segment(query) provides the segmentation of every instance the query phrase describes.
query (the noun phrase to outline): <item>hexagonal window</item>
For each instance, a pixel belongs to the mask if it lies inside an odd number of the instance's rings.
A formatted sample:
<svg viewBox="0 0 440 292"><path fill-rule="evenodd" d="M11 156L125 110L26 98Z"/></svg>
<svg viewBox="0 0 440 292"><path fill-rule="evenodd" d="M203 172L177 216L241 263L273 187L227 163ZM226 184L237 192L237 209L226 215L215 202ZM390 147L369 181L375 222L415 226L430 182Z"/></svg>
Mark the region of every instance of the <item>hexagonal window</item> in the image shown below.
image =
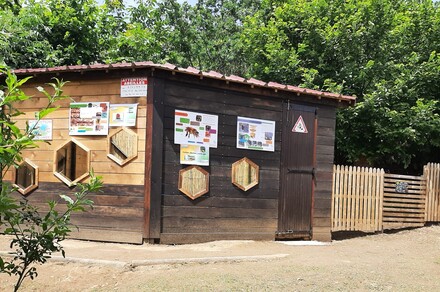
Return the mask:
<svg viewBox="0 0 440 292"><path fill-rule="evenodd" d="M191 166L186 168L179 171L179 176L178 189L183 193L193 200L203 195L209 191L209 173L201 167L197 166Z"/></svg>
<svg viewBox="0 0 440 292"><path fill-rule="evenodd" d="M121 166L127 163L131 160L137 157L138 151L138 135L133 131L126 128L122 128L116 132L108 138L108 152L107 156Z"/></svg>
<svg viewBox="0 0 440 292"><path fill-rule="evenodd" d="M239 160L232 164L232 183L236 186L244 191L246 191L255 186L259 183L259 166L253 162L249 159L245 157Z"/></svg>
<svg viewBox="0 0 440 292"><path fill-rule="evenodd" d="M13 180L14 181L13 186L17 188L17 191L21 193L22 195L26 195L38 187L39 173L38 166L37 166L29 160L25 159L15 170Z"/></svg>
<svg viewBox="0 0 440 292"><path fill-rule="evenodd" d="M63 182L70 187L76 185L80 181L89 175L90 155L90 150L79 142L72 138L72 139L66 142L58 148L55 152L55 158L53 172L55 176Z"/></svg>

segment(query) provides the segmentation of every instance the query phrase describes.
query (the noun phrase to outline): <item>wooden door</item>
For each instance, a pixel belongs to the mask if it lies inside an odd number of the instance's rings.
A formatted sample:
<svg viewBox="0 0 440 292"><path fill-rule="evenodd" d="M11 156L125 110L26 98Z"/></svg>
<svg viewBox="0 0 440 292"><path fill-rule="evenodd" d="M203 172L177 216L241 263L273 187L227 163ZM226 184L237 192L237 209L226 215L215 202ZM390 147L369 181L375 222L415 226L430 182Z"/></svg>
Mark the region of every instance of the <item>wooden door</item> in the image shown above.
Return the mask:
<svg viewBox="0 0 440 292"><path fill-rule="evenodd" d="M315 159L317 116L317 111L315 107L305 106L286 103L283 110L283 122L282 135L280 193L278 225L277 238L310 238L312 229L312 211L315 171Z"/></svg>

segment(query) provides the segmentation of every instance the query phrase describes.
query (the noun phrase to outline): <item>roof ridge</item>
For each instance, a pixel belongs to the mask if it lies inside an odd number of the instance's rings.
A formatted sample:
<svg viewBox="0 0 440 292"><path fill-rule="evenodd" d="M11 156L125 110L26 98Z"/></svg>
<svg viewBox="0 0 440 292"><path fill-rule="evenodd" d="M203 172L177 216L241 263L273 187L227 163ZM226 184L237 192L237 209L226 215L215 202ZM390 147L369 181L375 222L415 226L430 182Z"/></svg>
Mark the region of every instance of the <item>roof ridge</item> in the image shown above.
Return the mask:
<svg viewBox="0 0 440 292"><path fill-rule="evenodd" d="M211 70L208 72L202 71L197 68L190 66L186 68L182 68L167 62L163 64L155 63L151 61L143 61L139 62L126 62L106 64L97 63L88 65L70 65L58 66L47 68L38 68L16 69L12 71L16 74L34 74L43 73L66 72L73 72L97 70L124 69L133 68L157 68L181 73L185 74L198 75L202 77L206 77L225 80L228 82L233 82L243 84L247 84L254 88L256 86L274 89L276 91L281 90L291 92L306 94L319 97L319 98L323 97L331 99L336 99L340 101L346 101L350 103L355 101L357 97L322 91L299 87L298 86L282 84L274 81L267 82L253 78L246 79L246 78L232 74L227 76L227 75Z"/></svg>

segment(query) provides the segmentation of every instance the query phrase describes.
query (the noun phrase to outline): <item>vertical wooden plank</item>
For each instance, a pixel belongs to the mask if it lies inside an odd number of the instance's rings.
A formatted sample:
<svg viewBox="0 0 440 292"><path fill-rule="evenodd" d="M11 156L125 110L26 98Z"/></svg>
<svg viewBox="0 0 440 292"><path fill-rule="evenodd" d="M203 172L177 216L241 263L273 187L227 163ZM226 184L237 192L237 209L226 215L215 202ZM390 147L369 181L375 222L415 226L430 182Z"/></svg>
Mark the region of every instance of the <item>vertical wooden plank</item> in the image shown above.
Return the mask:
<svg viewBox="0 0 440 292"><path fill-rule="evenodd" d="M438 164L433 165L434 171L434 195L437 200L437 211L436 209L434 220L439 223L440 219L440 213L439 215L440 209L440 164L436 163Z"/></svg>
<svg viewBox="0 0 440 292"><path fill-rule="evenodd" d="M375 203L374 228L375 231L379 231L379 212L381 211L380 208L380 171L379 169L375 169L375 175L376 179L374 188L375 196Z"/></svg>
<svg viewBox="0 0 440 292"><path fill-rule="evenodd" d="M366 168L362 167L360 169L360 175L361 181L359 191L359 200L360 198L359 205L359 227L360 229L358 230L363 230L364 228L363 213L364 215L364 194L365 174L365 169Z"/></svg>
<svg viewBox="0 0 440 292"><path fill-rule="evenodd" d="M436 203L438 194L437 193L435 189L438 187L437 183L436 178L438 175L436 165L431 163L428 167L429 167L430 180L429 193L430 200L429 209L429 221L433 222L438 220L437 216L436 207Z"/></svg>
<svg viewBox="0 0 440 292"><path fill-rule="evenodd" d="M337 175L337 166L335 165L333 165L332 184L332 190L331 209L331 227L333 231L335 231L336 223L336 215L335 209L337 205L336 202L336 191L337 183L336 179Z"/></svg>
<svg viewBox="0 0 440 292"><path fill-rule="evenodd" d="M351 217L350 219L352 224L353 230L356 230L357 227L356 224L355 212L356 208L356 194L357 182L356 177L357 179L356 172L356 168L354 167L351 168L352 184L352 189L351 193L352 199L351 213Z"/></svg>
<svg viewBox="0 0 440 292"><path fill-rule="evenodd" d="M360 167L356 167L355 166L354 171L356 174L356 189L355 194L356 206L356 210L354 215L355 219L356 230L360 230L360 219L359 221L360 215L360 186L362 182L361 179L361 172Z"/></svg>
<svg viewBox="0 0 440 292"><path fill-rule="evenodd" d="M347 191L347 229L349 230L353 230L353 228L351 218L351 214L352 208L351 210L352 194L352 180L353 168L351 165L348 169Z"/></svg>
<svg viewBox="0 0 440 292"><path fill-rule="evenodd" d="M376 188L378 176L377 178L377 169L375 168L373 168L372 173L373 173L372 188L372 211L371 216L372 220L371 225L372 231L376 231L376 223L377 219L376 215L377 205L377 188Z"/></svg>
<svg viewBox="0 0 440 292"><path fill-rule="evenodd" d="M368 189L367 208L366 220L367 222L367 229L368 231L372 231L372 222L371 218L372 210L372 189L373 181L372 168L369 168L368 171Z"/></svg>
<svg viewBox="0 0 440 292"><path fill-rule="evenodd" d="M429 163L427 169L428 167L428 176L429 180L428 191L429 202L428 211L428 217L427 221L435 221L436 217L434 203L435 205L436 191L435 193L436 181L435 183L436 172L435 165L431 163Z"/></svg>
<svg viewBox="0 0 440 292"><path fill-rule="evenodd" d="M434 216L432 217L433 221L438 222L440 219L440 213L439 215L440 209L440 164L433 164L432 167L434 170L433 178L432 178L434 182L433 192L434 202L434 208L433 212Z"/></svg>
<svg viewBox="0 0 440 292"><path fill-rule="evenodd" d="M380 187L379 191L380 191L379 197L380 195L379 213L379 218L380 230L383 230L383 209L384 191L384 169L381 169L380 174Z"/></svg>
<svg viewBox="0 0 440 292"><path fill-rule="evenodd" d="M339 166L338 179L339 182L338 187L338 228L339 226L338 230L343 230L342 225L342 205L343 181L343 166Z"/></svg>
<svg viewBox="0 0 440 292"><path fill-rule="evenodd" d="M436 207L438 198L438 194L436 191L437 186L438 188L438 183L437 179L438 175L437 168L435 164L431 163L429 167L430 171L431 186L430 191L430 205L429 209L430 213L429 220L432 222L437 221L438 219Z"/></svg>
<svg viewBox="0 0 440 292"><path fill-rule="evenodd" d="M435 193L436 181L435 183L436 172L435 165L431 163L428 166L429 183L428 190L429 201L428 212L428 221L435 221L436 217L435 210L435 205L436 191Z"/></svg>
<svg viewBox="0 0 440 292"><path fill-rule="evenodd" d="M430 163L424 167L424 175L426 179L426 197L425 220L426 222L430 221L434 221L433 202L435 194L435 184L434 179L435 171L434 164Z"/></svg>
<svg viewBox="0 0 440 292"><path fill-rule="evenodd" d="M348 166L344 166L343 169L343 200L342 209L343 213L342 218L342 222L344 230L347 230L347 207L346 209L347 203L347 190L348 172Z"/></svg>
<svg viewBox="0 0 440 292"><path fill-rule="evenodd" d="M425 216L424 218L425 222L429 221L428 218L429 202L430 194L429 196L430 190L430 185L429 172L428 170L429 164L424 166L423 176L425 177L426 181L426 199L425 212Z"/></svg>
<svg viewBox="0 0 440 292"><path fill-rule="evenodd" d="M163 135L163 123L164 107L163 103L164 93L164 81L156 78L149 78L149 84L147 98L147 114L146 137L145 182L144 221L144 237L152 241L160 238L161 210L162 179Z"/></svg>

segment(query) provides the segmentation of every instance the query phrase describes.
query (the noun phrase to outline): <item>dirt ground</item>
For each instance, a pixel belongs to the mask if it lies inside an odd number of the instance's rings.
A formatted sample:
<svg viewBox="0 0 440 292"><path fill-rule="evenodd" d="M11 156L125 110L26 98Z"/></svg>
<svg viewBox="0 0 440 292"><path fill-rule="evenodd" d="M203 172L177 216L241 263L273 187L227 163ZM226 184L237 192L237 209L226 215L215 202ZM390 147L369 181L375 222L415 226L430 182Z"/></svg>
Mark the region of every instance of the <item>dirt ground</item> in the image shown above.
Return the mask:
<svg viewBox="0 0 440 292"><path fill-rule="evenodd" d="M35 280L25 282L22 291L220 291L440 291L440 226L432 226L389 234L379 234L343 240L337 240L325 245L311 242L314 245L288 245L278 242L228 241L219 241L200 244L171 246L146 244L141 246L67 240L64 244L68 260L64 261L56 258L46 265L38 267L39 275ZM0 291L11 291L14 278L5 275L0 275ZM7 251L7 238L0 236L0 251Z"/></svg>

